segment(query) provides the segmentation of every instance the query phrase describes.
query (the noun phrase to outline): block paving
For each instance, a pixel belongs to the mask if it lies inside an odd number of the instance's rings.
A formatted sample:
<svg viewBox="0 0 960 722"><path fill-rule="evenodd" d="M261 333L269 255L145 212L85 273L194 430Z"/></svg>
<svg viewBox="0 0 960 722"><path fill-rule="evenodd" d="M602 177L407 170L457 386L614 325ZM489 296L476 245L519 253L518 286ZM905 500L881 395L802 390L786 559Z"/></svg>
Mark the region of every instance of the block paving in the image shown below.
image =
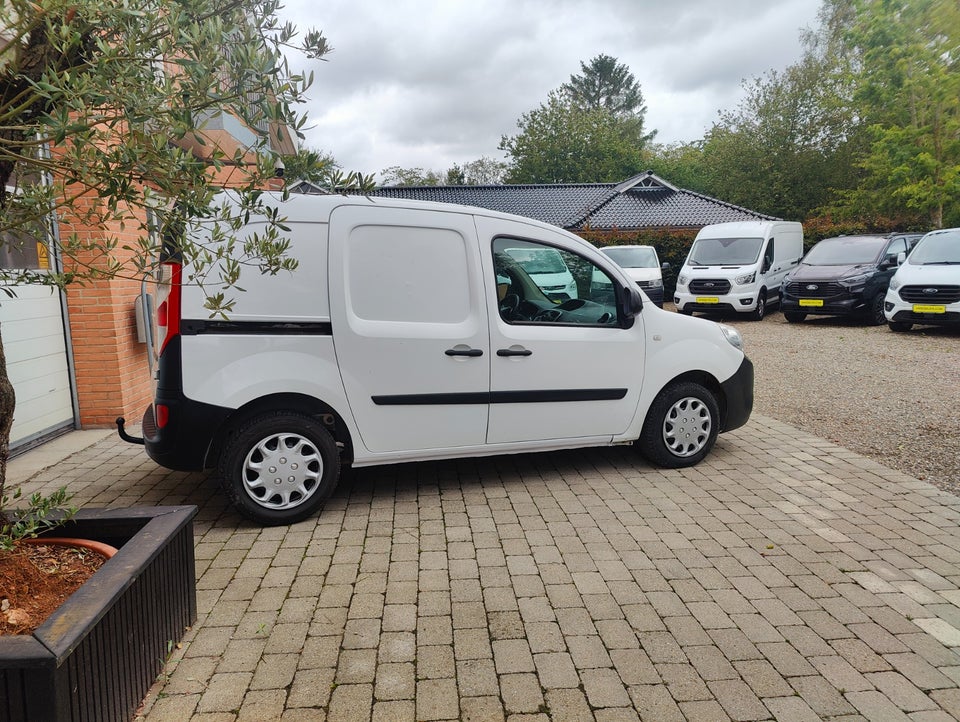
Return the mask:
<svg viewBox="0 0 960 722"><path fill-rule="evenodd" d="M960 718L960 499L788 425L757 415L741 430L722 436L709 459L690 470L657 470L624 447L389 466L350 471L320 515L289 527L258 528L228 508L212 475L169 472L150 462L140 448L106 436L47 468L19 476L15 459L10 474L28 493L68 486L82 507L194 504L199 620L173 653L137 717L145 722L220 722L396 720L907 720L937 722Z"/></svg>

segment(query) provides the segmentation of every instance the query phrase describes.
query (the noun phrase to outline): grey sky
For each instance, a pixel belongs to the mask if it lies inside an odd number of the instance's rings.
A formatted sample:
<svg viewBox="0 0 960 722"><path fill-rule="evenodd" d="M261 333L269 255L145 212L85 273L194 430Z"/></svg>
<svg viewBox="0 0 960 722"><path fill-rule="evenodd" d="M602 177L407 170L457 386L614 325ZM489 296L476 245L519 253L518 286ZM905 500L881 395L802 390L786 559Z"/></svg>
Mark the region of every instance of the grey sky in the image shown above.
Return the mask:
<svg viewBox="0 0 960 722"><path fill-rule="evenodd" d="M306 108L309 118L306 146L332 153L345 169L372 173L394 165L440 170L484 156L503 159L497 147L502 135L515 135L517 120L580 69L579 62L605 52L628 66L640 83L647 106L646 128L658 130L656 142L692 141L701 138L722 109L733 109L742 95L740 82L789 65L800 57L800 30L816 27L820 0L580 0L287 0L283 16L299 26L320 28L334 49L326 61L309 63L316 76Z"/></svg>

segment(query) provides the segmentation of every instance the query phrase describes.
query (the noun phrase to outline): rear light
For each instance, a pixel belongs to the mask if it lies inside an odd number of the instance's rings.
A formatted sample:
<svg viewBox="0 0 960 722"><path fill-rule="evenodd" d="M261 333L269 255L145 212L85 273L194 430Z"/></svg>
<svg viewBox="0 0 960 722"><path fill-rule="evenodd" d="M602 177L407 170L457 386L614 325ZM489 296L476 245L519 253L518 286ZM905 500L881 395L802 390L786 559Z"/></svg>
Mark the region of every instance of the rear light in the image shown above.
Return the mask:
<svg viewBox="0 0 960 722"><path fill-rule="evenodd" d="M155 420L157 428L161 429L165 427L169 421L169 407L162 404L155 404Z"/></svg>
<svg viewBox="0 0 960 722"><path fill-rule="evenodd" d="M157 295L158 304L156 314L157 332L157 355L161 354L170 340L179 334L180 330L181 302L181 279L182 267L180 263L166 262L161 264Z"/></svg>

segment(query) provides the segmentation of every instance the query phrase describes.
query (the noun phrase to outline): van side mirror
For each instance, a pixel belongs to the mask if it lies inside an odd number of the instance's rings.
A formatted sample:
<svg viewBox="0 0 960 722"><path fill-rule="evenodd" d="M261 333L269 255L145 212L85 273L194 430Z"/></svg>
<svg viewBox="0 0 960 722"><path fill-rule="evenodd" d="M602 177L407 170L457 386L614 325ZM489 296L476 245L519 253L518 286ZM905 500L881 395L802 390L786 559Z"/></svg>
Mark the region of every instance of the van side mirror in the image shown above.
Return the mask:
<svg viewBox="0 0 960 722"><path fill-rule="evenodd" d="M634 317L642 310L643 304L642 297L639 291L634 288L626 288L624 291L623 312L625 317L630 318Z"/></svg>
<svg viewBox="0 0 960 722"><path fill-rule="evenodd" d="M771 261L767 258L765 258L761 267L761 274L765 274L770 270L771 266Z"/></svg>
<svg viewBox="0 0 960 722"><path fill-rule="evenodd" d="M668 262L663 262L661 265L661 270L668 270L671 268L671 264Z"/></svg>
<svg viewBox="0 0 960 722"><path fill-rule="evenodd" d="M907 255L906 251L902 251L898 254L897 259L898 265L901 265L905 262Z"/></svg>

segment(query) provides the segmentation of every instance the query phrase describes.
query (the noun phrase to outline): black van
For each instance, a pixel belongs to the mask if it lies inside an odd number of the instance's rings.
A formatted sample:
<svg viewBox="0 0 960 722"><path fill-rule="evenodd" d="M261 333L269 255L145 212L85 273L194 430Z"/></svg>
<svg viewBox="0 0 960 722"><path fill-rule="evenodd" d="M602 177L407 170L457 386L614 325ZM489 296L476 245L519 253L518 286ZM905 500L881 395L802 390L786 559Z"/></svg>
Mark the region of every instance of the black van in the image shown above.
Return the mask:
<svg viewBox="0 0 960 722"><path fill-rule="evenodd" d="M870 325L886 324L883 307L884 298L890 279L898 266L898 254L908 252L915 243L909 243L913 235L919 238L922 234L901 234L887 235L866 235L842 236L822 240L807 252L800 264L785 278L781 290L781 308L787 321L793 323L803 321L808 314L850 316L860 316Z"/></svg>

